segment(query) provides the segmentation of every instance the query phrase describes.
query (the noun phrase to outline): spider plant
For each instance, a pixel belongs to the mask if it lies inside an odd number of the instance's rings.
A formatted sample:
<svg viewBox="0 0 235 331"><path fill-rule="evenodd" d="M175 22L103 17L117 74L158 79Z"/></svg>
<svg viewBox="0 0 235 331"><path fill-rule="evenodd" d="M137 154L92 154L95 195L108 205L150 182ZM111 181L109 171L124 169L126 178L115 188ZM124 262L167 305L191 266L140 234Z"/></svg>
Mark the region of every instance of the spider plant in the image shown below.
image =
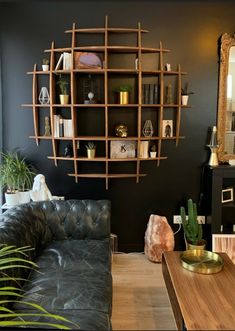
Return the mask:
<svg viewBox="0 0 235 331"><path fill-rule="evenodd" d="M58 315L50 313L38 304L32 303L24 300L24 291L21 287L22 281L29 281L23 278L14 276L14 270L18 271L19 269L34 269L38 266L33 262L27 259L28 255L28 252L32 250L29 246L19 247L1 244L0 247L0 327L6 327L31 326L38 327L42 326L51 327L55 329L60 329L71 330L72 328L64 324L72 324L77 330L78 325ZM18 303L34 310L36 313L19 312L15 312L12 306ZM46 317L54 322L39 322L27 320L31 317Z"/></svg>

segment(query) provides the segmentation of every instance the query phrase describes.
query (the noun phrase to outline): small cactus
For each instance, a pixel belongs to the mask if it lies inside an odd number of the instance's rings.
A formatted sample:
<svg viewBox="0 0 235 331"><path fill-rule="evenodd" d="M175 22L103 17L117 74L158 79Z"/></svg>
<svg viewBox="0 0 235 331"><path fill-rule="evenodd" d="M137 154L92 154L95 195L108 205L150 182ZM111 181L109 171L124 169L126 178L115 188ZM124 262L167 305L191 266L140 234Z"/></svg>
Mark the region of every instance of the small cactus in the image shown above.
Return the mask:
<svg viewBox="0 0 235 331"><path fill-rule="evenodd" d="M196 245L201 241L203 233L202 230L202 225L198 224L197 215L197 208L196 203L193 203L192 199L188 199L188 220L186 220L186 216L185 209L184 207L181 207L180 211L182 222L183 228L185 235L187 241L194 245Z"/></svg>

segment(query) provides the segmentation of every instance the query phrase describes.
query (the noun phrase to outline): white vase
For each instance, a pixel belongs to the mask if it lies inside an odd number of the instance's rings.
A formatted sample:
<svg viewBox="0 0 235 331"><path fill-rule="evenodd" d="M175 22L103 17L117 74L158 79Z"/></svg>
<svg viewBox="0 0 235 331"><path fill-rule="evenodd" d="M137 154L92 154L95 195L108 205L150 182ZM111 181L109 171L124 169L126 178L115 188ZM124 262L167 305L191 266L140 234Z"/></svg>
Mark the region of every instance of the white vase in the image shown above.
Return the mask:
<svg viewBox="0 0 235 331"><path fill-rule="evenodd" d="M184 107L185 106L188 104L188 100L189 96L187 95L182 95L181 98L181 103Z"/></svg>
<svg viewBox="0 0 235 331"><path fill-rule="evenodd" d="M14 193L5 193L5 198L7 207L8 206L15 206L19 204L19 199L18 192Z"/></svg>
<svg viewBox="0 0 235 331"><path fill-rule="evenodd" d="M49 71L49 65L42 65L42 70L45 71Z"/></svg>
<svg viewBox="0 0 235 331"><path fill-rule="evenodd" d="M157 152L154 152L150 151L150 157L152 158L156 158L156 156Z"/></svg>
<svg viewBox="0 0 235 331"><path fill-rule="evenodd" d="M29 191L19 191L18 193L19 203L21 204L30 202L30 195Z"/></svg>

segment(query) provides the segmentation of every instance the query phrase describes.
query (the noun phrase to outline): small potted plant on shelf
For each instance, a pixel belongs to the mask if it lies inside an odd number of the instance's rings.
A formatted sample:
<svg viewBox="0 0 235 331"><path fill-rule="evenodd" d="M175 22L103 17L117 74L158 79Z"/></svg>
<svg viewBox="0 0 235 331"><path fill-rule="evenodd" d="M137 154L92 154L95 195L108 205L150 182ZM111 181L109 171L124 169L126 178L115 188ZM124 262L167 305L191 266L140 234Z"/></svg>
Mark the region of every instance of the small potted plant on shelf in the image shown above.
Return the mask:
<svg viewBox="0 0 235 331"><path fill-rule="evenodd" d="M119 104L128 104L129 102L129 95L132 90L132 87L130 85L126 84L127 85L121 85L116 88L115 88L114 92L118 93L117 94L117 99Z"/></svg>
<svg viewBox="0 0 235 331"><path fill-rule="evenodd" d="M59 84L60 93L59 98L60 96L60 103L64 105L68 104L69 103L69 99L68 86L69 84L66 79L64 79L60 74L60 77L58 81L57 82L58 86Z"/></svg>
<svg viewBox="0 0 235 331"><path fill-rule="evenodd" d="M44 71L48 71L49 69L49 59L45 58L43 58L42 65L42 70Z"/></svg>
<svg viewBox="0 0 235 331"><path fill-rule="evenodd" d="M150 157L152 158L156 158L157 150L157 148L155 144L153 144L150 148Z"/></svg>
<svg viewBox="0 0 235 331"><path fill-rule="evenodd" d="M189 95L191 94L194 94L194 92L189 92L189 83L187 82L186 81L185 86L184 88L181 88L181 103L184 107L185 106L188 104Z"/></svg>
<svg viewBox="0 0 235 331"><path fill-rule="evenodd" d="M183 207L180 208L181 219L184 232L184 235L186 243L186 249L205 249L206 243L206 242L202 237L203 235L202 224L199 224L197 218L197 208L196 203L194 203L192 199L188 199L188 218L186 218L185 208Z"/></svg>
<svg viewBox="0 0 235 331"><path fill-rule="evenodd" d="M94 143L95 142L88 142L86 145L87 152L87 156L89 159L94 158L95 158L96 146Z"/></svg>

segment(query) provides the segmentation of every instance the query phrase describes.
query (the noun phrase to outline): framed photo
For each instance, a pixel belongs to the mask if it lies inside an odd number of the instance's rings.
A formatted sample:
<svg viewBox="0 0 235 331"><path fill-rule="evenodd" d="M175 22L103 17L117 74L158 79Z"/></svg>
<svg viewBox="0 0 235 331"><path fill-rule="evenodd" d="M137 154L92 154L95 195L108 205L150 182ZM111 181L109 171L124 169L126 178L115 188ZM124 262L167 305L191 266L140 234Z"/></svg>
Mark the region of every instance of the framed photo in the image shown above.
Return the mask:
<svg viewBox="0 0 235 331"><path fill-rule="evenodd" d="M232 202L234 200L233 195L233 188L226 188L228 189L223 189L222 192L222 203Z"/></svg>
<svg viewBox="0 0 235 331"><path fill-rule="evenodd" d="M162 133L163 137L173 137L173 120L163 120L162 123L163 127L162 128Z"/></svg>
<svg viewBox="0 0 235 331"><path fill-rule="evenodd" d="M134 141L122 140L118 141L120 140L116 141L111 141L110 146L110 157L113 158L134 158L136 155L136 142Z"/></svg>

